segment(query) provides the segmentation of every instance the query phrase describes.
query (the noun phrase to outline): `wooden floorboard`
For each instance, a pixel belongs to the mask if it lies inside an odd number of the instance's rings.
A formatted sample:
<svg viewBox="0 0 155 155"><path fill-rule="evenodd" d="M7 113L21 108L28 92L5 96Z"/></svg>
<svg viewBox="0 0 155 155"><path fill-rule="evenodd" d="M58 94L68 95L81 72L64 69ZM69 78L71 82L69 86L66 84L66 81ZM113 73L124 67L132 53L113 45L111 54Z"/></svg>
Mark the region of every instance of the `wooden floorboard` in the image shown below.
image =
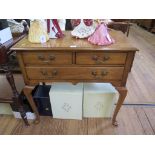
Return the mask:
<svg viewBox="0 0 155 155"><path fill-rule="evenodd" d="M88 121L88 134L91 135L108 135L115 134L114 129L114 128L111 123L111 120L110 119L94 118L89 118Z"/></svg>
<svg viewBox="0 0 155 155"><path fill-rule="evenodd" d="M137 114L139 120L144 131L144 133L150 135L154 135L155 134L152 127L146 114L143 108L144 107L136 107L135 110Z"/></svg>
<svg viewBox="0 0 155 155"><path fill-rule="evenodd" d="M144 111L147 117L151 127L152 127L152 128L155 134L155 108L151 108L147 107L148 108L143 108Z"/></svg>
<svg viewBox="0 0 155 155"><path fill-rule="evenodd" d="M118 134L133 135L140 134L144 134L142 126L141 126L139 121L137 117L137 115L134 110L134 107L123 107L120 112L119 116L120 116L118 120L119 125L123 128L121 129L123 130L119 131L119 126L117 130L120 132ZM117 132L115 133L117 134ZM122 121L119 121L120 120Z"/></svg>
<svg viewBox="0 0 155 155"><path fill-rule="evenodd" d="M123 106L121 109L117 119L119 124L119 126L118 127L114 127L111 123L111 119L93 118L85 118L82 120L67 120L53 119L50 117L41 117L41 121L40 124L34 124L31 120L30 123L31 125L27 127L24 124L21 119L16 119L12 116L6 115L0 116L0 134L3 135L154 135L155 133L155 108L153 107L127 106Z"/></svg>
<svg viewBox="0 0 155 155"><path fill-rule="evenodd" d="M139 27L140 26L133 25L131 28L130 34L129 35L129 39L132 44L139 49L139 52L136 53L132 69L129 75L127 82L128 94L125 101L127 103L155 103L155 94L154 96L155 88L155 62L155 34L153 34Z"/></svg>

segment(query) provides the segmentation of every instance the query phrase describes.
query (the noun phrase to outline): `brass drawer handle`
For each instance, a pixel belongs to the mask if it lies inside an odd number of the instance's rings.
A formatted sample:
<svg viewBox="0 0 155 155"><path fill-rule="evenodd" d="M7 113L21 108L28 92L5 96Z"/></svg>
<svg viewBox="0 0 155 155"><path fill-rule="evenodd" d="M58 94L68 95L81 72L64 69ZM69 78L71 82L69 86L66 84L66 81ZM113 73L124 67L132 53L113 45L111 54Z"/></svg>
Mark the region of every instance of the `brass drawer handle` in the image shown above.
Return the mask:
<svg viewBox="0 0 155 155"><path fill-rule="evenodd" d="M92 60L97 61L98 61L99 57L97 55L93 55L92 58Z"/></svg>
<svg viewBox="0 0 155 155"><path fill-rule="evenodd" d="M108 71L104 70L101 71L101 76L106 76L108 73Z"/></svg>
<svg viewBox="0 0 155 155"><path fill-rule="evenodd" d="M90 73L94 76L97 76L97 71L92 71L92 73Z"/></svg>
<svg viewBox="0 0 155 155"><path fill-rule="evenodd" d="M108 75L108 71L104 70L102 70L100 74L99 76L97 72L98 71L92 71L91 73L94 77L96 79L102 79L104 75L105 76Z"/></svg>
<svg viewBox="0 0 155 155"><path fill-rule="evenodd" d="M96 55L93 55L92 60L93 60L97 63L100 64L101 62L101 64L106 62L104 61L107 61L111 58L108 56L103 56L103 58L100 57Z"/></svg>
<svg viewBox="0 0 155 155"><path fill-rule="evenodd" d="M53 59L54 61L56 57L54 55L50 55L49 58L49 60L53 61Z"/></svg>
<svg viewBox="0 0 155 155"><path fill-rule="evenodd" d="M49 61L44 59L46 58L42 55L38 55L38 59L43 62L45 63L49 63Z"/></svg>
<svg viewBox="0 0 155 155"><path fill-rule="evenodd" d="M50 55L49 58L49 60L46 60L44 55L38 55L38 59L45 63L51 63L49 62L55 60L56 57L54 55Z"/></svg>
<svg viewBox="0 0 155 155"><path fill-rule="evenodd" d="M91 73L95 79L101 79L100 75L99 77L97 71L92 71Z"/></svg>
<svg viewBox="0 0 155 155"><path fill-rule="evenodd" d="M48 75L47 71L43 70L40 71L43 76L47 76Z"/></svg>
<svg viewBox="0 0 155 155"><path fill-rule="evenodd" d="M46 59L45 58L43 55L38 55L38 59L42 61Z"/></svg>
<svg viewBox="0 0 155 155"><path fill-rule="evenodd" d="M40 73L46 78L53 78L53 77L58 75L58 71L56 70L52 70L51 75L48 75L48 72L45 70L41 70Z"/></svg>
<svg viewBox="0 0 155 155"><path fill-rule="evenodd" d="M104 56L103 59L103 61L106 61L110 59L110 57L108 56Z"/></svg>

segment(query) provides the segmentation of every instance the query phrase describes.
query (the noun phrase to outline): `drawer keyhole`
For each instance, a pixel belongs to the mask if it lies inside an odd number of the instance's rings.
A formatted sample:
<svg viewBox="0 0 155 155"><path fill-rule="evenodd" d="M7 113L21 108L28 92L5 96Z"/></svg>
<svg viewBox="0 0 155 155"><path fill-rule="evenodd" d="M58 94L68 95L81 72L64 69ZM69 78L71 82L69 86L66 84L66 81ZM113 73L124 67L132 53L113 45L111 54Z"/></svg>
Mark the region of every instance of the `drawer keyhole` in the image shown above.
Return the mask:
<svg viewBox="0 0 155 155"><path fill-rule="evenodd" d="M58 73L58 71L56 70L52 70L52 76L56 76Z"/></svg>

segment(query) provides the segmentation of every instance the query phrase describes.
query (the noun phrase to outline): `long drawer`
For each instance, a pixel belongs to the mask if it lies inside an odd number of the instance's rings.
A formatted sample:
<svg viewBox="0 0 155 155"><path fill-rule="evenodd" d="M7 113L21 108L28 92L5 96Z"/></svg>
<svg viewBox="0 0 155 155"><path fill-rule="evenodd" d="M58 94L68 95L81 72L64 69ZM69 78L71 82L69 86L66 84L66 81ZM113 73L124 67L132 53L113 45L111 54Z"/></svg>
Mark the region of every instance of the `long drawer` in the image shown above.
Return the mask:
<svg viewBox="0 0 155 155"><path fill-rule="evenodd" d="M123 53L113 52L112 53L108 52L79 52L77 53L76 54L76 64L80 64L83 65L81 64L95 65L110 64L117 64L117 65L121 64L125 64L127 53Z"/></svg>
<svg viewBox="0 0 155 155"><path fill-rule="evenodd" d="M40 52L26 52L26 51L22 53L22 57L23 57L24 64L29 65L47 65L51 64L55 65L59 65L72 64L72 53L70 52L66 53L68 52L48 52L44 51Z"/></svg>
<svg viewBox="0 0 155 155"><path fill-rule="evenodd" d="M43 79L43 80L47 79L47 80L51 79L62 80L71 80L69 79L79 80L83 79L84 80L100 80L104 79L113 80L122 80L123 73L124 69L124 67L26 67L26 69L27 75L30 80L39 80Z"/></svg>

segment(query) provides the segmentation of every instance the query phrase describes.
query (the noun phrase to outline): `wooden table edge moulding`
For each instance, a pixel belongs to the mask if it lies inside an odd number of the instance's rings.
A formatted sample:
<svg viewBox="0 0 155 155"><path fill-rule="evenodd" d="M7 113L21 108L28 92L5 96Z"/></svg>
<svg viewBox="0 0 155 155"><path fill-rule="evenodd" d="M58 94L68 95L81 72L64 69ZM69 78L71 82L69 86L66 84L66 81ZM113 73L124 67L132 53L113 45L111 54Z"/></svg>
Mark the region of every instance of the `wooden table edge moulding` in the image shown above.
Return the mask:
<svg viewBox="0 0 155 155"><path fill-rule="evenodd" d="M112 118L112 124L117 126L116 118L119 111L122 105L127 94L126 84L127 78L131 68L135 53L138 49L132 46L129 42L127 37L120 31L110 30L110 35L114 38L115 42L114 44L107 46L99 46L90 44L86 39L77 39L72 37L70 31L64 31L65 37L58 39L51 39L47 42L42 44L36 44L28 42L27 36L24 38L11 48L11 50L15 50L17 52L17 56L24 79L25 85L23 91L29 102L36 116L35 123L39 123L40 119L38 111L33 99L32 95L32 91L35 85L37 85L41 82L46 82L50 83L55 82L71 82L75 84L79 82L110 82L118 91L120 95Z"/></svg>

